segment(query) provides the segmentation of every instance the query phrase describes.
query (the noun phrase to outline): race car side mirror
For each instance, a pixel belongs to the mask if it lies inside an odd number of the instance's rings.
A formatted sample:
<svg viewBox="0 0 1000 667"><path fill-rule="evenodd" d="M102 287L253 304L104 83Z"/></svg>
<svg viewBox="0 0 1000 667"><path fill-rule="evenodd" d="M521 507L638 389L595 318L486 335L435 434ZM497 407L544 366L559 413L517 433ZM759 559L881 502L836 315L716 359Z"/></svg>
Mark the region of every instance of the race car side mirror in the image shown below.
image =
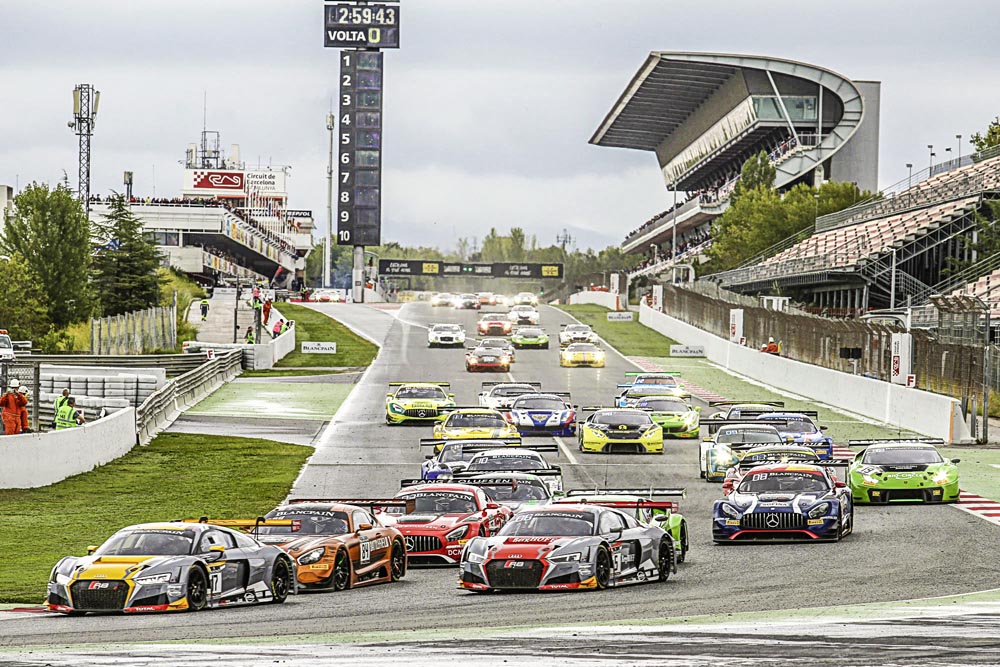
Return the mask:
<svg viewBox="0 0 1000 667"><path fill-rule="evenodd" d="M366 523L362 523L357 526L357 528L358 532L370 530L373 528L372 524Z"/></svg>
<svg viewBox="0 0 1000 667"><path fill-rule="evenodd" d="M88 555L93 555L91 554L95 553L98 548L98 546L94 545L89 545L86 550Z"/></svg>
<svg viewBox="0 0 1000 667"><path fill-rule="evenodd" d="M951 459L951 463L956 464L960 463L961 459L957 458L955 459Z"/></svg>
<svg viewBox="0 0 1000 667"><path fill-rule="evenodd" d="M844 481L840 480L835 480L835 487L838 488L842 488L846 487L846 483Z"/></svg>
<svg viewBox="0 0 1000 667"><path fill-rule="evenodd" d="M671 518L669 514L657 514L652 517L653 522L668 522Z"/></svg>
<svg viewBox="0 0 1000 667"><path fill-rule="evenodd" d="M435 455L433 454L429 454L425 455L425 457L426 460L431 460L435 458Z"/></svg>
<svg viewBox="0 0 1000 667"><path fill-rule="evenodd" d="M212 545L208 548L210 553L224 553L227 548L223 545Z"/></svg>
<svg viewBox="0 0 1000 667"><path fill-rule="evenodd" d="M388 398L393 398L394 395L391 393L387 393L386 396Z"/></svg>
<svg viewBox="0 0 1000 667"><path fill-rule="evenodd" d="M448 398L452 398L452 400L455 396L455 394L453 393L449 393L448 396Z"/></svg>
<svg viewBox="0 0 1000 667"><path fill-rule="evenodd" d="M495 510L500 508L500 505L496 503L488 503L485 505L485 509L490 510Z"/></svg>
<svg viewBox="0 0 1000 667"><path fill-rule="evenodd" d="M695 411L700 412L701 412L702 409L701 406L695 406Z"/></svg>
<svg viewBox="0 0 1000 667"><path fill-rule="evenodd" d="M825 431L828 430L828 426L826 425L822 425L819 427L821 431Z"/></svg>

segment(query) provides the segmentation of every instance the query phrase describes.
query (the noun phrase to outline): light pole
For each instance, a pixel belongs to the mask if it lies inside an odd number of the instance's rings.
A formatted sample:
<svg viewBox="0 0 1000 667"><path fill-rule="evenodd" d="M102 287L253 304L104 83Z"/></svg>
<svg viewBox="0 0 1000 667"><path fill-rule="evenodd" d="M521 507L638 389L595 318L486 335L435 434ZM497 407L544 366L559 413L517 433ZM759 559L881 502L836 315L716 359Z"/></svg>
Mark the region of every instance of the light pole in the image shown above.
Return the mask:
<svg viewBox="0 0 1000 667"><path fill-rule="evenodd" d="M959 166L961 166L961 145L962 135L960 134L955 135L957 141L958 147L957 159L959 163Z"/></svg>
<svg viewBox="0 0 1000 667"><path fill-rule="evenodd" d="M677 240L676 236L677 232L676 226L677 218L677 186L676 181L672 184L673 198L672 221L672 237L671 266L676 262L677 256ZM671 281L672 285L677 277L672 268ZM626 292L626 301L629 295Z"/></svg>
<svg viewBox="0 0 1000 667"><path fill-rule="evenodd" d="M911 163L906 163L905 167L907 167L909 171L908 178L908 189L913 186L912 185L912 172L913 164Z"/></svg>
<svg viewBox="0 0 1000 667"><path fill-rule="evenodd" d="M90 204L90 182L91 140L98 110L100 94L91 84L79 84L73 90L73 106L74 120L68 122L68 127L73 130L79 139L78 158L78 196L84 207L85 211L89 216Z"/></svg>
<svg viewBox="0 0 1000 667"><path fill-rule="evenodd" d="M950 154L952 149L950 147L946 147L945 150L945 152L946 154ZM950 161L946 159L945 161L946 165L948 161Z"/></svg>
<svg viewBox="0 0 1000 667"><path fill-rule="evenodd" d="M933 160L936 155L933 149L934 149L933 145L928 145L929 153L929 170L928 179L932 176L933 167L934 165Z"/></svg>
<svg viewBox="0 0 1000 667"><path fill-rule="evenodd" d="M327 196L327 214L328 232L324 240L323 275L321 284L325 288L330 288L330 273L331 237L333 233L333 216L332 209L333 187L333 173L334 137L335 116L331 112L326 119L326 126L329 133L329 154L327 170L328 189Z"/></svg>

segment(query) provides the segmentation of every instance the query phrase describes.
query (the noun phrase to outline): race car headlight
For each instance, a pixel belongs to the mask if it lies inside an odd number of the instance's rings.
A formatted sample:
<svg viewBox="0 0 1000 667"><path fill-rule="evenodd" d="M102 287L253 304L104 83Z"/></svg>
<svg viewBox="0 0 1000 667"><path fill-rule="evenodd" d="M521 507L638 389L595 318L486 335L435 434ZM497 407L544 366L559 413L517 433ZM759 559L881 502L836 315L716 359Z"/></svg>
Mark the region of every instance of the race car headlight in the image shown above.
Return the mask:
<svg viewBox="0 0 1000 667"><path fill-rule="evenodd" d="M720 507L723 513L731 517L738 518L741 516L741 512L733 506L727 503L722 503Z"/></svg>
<svg viewBox="0 0 1000 667"><path fill-rule="evenodd" d="M158 574L136 577L134 581L138 584L141 585L162 584L171 582L172 574L168 572Z"/></svg>
<svg viewBox="0 0 1000 667"><path fill-rule="evenodd" d="M573 552L571 553L563 554L555 556L550 556L546 559L554 563L579 562L583 555L579 552Z"/></svg>
<svg viewBox="0 0 1000 667"><path fill-rule="evenodd" d="M389 404L389 409L391 413L398 414L403 414L405 411L403 407L397 403L393 402Z"/></svg>
<svg viewBox="0 0 1000 667"><path fill-rule="evenodd" d="M465 558L467 562L479 564L483 563L486 559L485 554L480 553L476 553L469 551L471 552L467 552Z"/></svg>
<svg viewBox="0 0 1000 667"><path fill-rule="evenodd" d="M831 506L829 502L824 502L815 506L809 510L808 515L811 518L819 518L825 516L828 512Z"/></svg>
<svg viewBox="0 0 1000 667"><path fill-rule="evenodd" d="M445 535L445 540L449 542L454 542L464 537L468 530L469 526L461 526L451 531Z"/></svg>
<svg viewBox="0 0 1000 667"><path fill-rule="evenodd" d="M720 465L728 465L736 461L735 459L730 451L727 449L716 448L716 463Z"/></svg>
<svg viewBox="0 0 1000 667"><path fill-rule="evenodd" d="M300 556L297 560L298 564L305 565L315 563L321 559L324 553L325 549L323 546L315 549L311 550Z"/></svg>
<svg viewBox="0 0 1000 667"><path fill-rule="evenodd" d="M949 481L949 475L947 471L939 471L933 478L933 483L942 485L945 484Z"/></svg>

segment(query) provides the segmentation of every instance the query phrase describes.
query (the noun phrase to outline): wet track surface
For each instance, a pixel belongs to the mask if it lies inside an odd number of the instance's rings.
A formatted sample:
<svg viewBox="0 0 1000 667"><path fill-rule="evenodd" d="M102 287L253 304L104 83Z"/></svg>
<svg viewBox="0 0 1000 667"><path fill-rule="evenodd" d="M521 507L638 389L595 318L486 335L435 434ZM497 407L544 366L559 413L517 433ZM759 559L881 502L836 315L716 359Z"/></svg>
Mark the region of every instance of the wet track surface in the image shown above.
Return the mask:
<svg viewBox="0 0 1000 667"><path fill-rule="evenodd" d="M0 643L8 645L61 645L84 642L180 641L232 637L255 639L285 635L344 633L341 642L360 632L414 631L441 628L525 626L593 623L920 598L1000 587L1000 568L995 557L1000 528L950 507L857 508L855 533L839 544L781 544L712 546L710 531L711 504L721 489L697 478L697 441L668 441L664 456L583 455L570 440L554 462L563 467L566 488L593 486L685 486L689 493L680 507L691 528L690 558L666 584L651 584L595 593L474 595L457 590L455 569L412 569L402 582L340 593L298 595L283 605L157 616L71 618L29 614L0 614ZM382 343L383 351L318 442L317 450L292 492L297 497L385 497L397 491L399 478L417 476L423 455L416 440L430 435L430 427L386 427L383 418L387 381L449 380L460 403L474 404L482 381L504 379L504 375L465 373L463 350L428 350L423 326L436 321L462 322L471 333L477 313L412 304L393 314L360 307L316 306ZM608 404L625 372L636 370L629 362L610 352L606 369L560 369L556 344L549 351L520 350L511 375L520 380L542 381L544 389L572 392L574 404ZM542 324L553 336L570 318L554 308L542 307ZM538 639L526 648L524 665L545 646L561 651L560 639ZM670 635L660 648L645 647L662 661L683 638ZM781 664L795 664L794 642L783 649ZM683 655L705 651L701 637L684 648ZM640 646L626 664L646 664ZM601 664L599 658L582 652L579 664ZM930 664L907 658L898 664ZM305 664L286 654L287 664ZM882 626L884 637L896 631ZM997 662L995 641L990 649Z"/></svg>

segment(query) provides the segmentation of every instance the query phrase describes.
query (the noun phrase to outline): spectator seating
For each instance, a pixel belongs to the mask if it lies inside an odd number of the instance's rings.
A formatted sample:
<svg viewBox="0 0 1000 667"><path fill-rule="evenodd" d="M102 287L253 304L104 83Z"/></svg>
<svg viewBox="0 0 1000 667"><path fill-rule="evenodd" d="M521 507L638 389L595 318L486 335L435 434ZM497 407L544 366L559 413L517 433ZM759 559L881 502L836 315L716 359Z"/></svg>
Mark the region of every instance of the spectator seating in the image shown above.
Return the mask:
<svg viewBox="0 0 1000 667"><path fill-rule="evenodd" d="M949 296L955 296L966 295L978 297L984 301L990 309L991 318L1000 317L1000 269L997 269L987 275L983 276L968 284L953 291Z"/></svg>

